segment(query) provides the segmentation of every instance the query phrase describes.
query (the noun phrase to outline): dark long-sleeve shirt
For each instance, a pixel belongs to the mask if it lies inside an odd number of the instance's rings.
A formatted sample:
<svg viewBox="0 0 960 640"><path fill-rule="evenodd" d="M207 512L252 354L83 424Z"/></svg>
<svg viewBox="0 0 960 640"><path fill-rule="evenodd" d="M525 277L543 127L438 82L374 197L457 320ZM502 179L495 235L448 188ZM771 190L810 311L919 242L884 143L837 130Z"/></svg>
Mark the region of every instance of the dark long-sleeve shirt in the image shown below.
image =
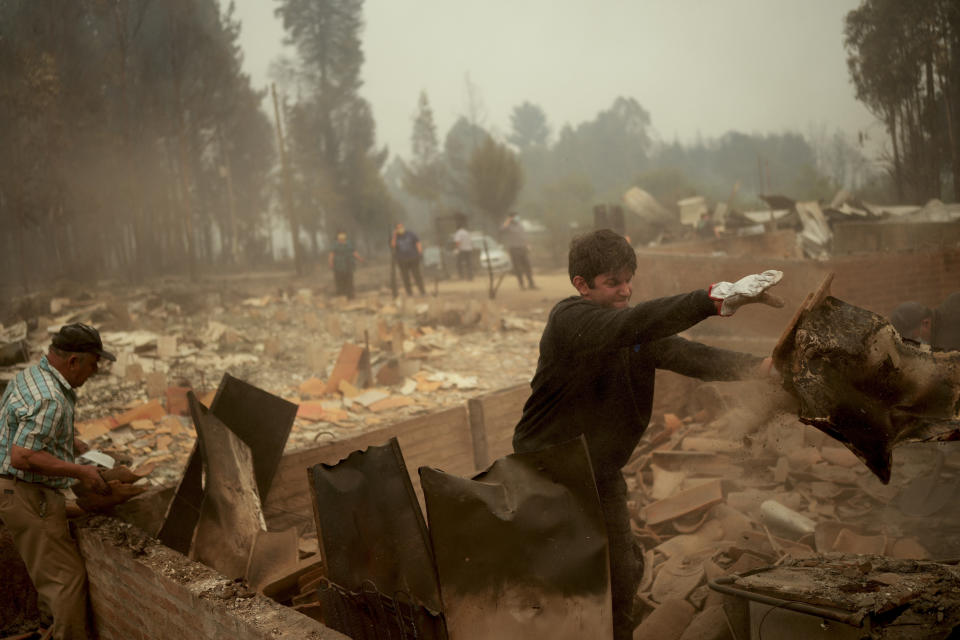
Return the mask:
<svg viewBox="0 0 960 640"><path fill-rule="evenodd" d="M945 350L960 350L960 291L948 296L934 312L934 318L930 343L933 348Z"/></svg>
<svg viewBox="0 0 960 640"><path fill-rule="evenodd" d="M513 439L514 449L519 452L531 451L585 435L598 482L616 477L638 443L650 420L656 368L661 368L704 380L732 380L741 378L763 359L752 355L715 348L680 338L676 334L717 313L715 305L704 289L685 294L648 301L626 309L605 308L579 296L560 301L551 312L541 340L537 370L531 382L532 393L525 405Z"/></svg>

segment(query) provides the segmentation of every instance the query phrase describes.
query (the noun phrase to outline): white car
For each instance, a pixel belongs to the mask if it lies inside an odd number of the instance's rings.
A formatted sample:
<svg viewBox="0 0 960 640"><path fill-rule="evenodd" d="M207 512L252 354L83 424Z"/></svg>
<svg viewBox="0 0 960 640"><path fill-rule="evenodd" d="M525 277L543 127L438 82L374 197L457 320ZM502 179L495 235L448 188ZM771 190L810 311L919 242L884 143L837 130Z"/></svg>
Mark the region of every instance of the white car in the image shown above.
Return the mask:
<svg viewBox="0 0 960 640"><path fill-rule="evenodd" d="M479 232L475 232L471 234L473 247L473 251L479 255L479 263L481 271L487 271L489 266L495 272L510 271L512 268L512 262L506 249L496 240Z"/></svg>

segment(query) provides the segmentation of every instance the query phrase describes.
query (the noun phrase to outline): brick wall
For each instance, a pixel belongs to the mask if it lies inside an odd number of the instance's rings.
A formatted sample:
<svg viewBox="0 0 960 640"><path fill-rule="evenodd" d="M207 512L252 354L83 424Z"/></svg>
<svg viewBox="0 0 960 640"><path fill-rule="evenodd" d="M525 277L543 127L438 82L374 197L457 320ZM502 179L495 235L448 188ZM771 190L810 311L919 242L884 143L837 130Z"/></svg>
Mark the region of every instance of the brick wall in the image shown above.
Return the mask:
<svg viewBox="0 0 960 640"><path fill-rule="evenodd" d="M644 300L704 288L719 280L733 281L745 275L772 268L784 271L784 279L774 292L786 300L786 306L780 310L753 304L743 308L732 318L710 318L690 330L691 335L778 337L807 293L812 292L829 272L835 273L831 294L852 304L886 316L901 301L914 300L934 307L950 293L960 289L960 249L933 252L876 254L836 257L826 261L794 260L760 257L727 257L639 252L637 273L634 280L634 300Z"/></svg>
<svg viewBox="0 0 960 640"><path fill-rule="evenodd" d="M238 585L205 566L191 561L180 554L150 539L130 525L108 518L94 518L92 526L78 528L78 541L87 566L94 623L100 640L162 640L188 638L203 638L207 640L345 640L345 636L310 618L261 596L235 593Z"/></svg>
<svg viewBox="0 0 960 640"><path fill-rule="evenodd" d="M761 234L745 236L734 236L705 240L670 243L646 249L650 253L709 255L720 253L730 256L766 256L784 258L802 258L802 251L799 246L796 232L792 230L778 230Z"/></svg>
<svg viewBox="0 0 960 640"><path fill-rule="evenodd" d="M870 252L880 252L914 250L927 251L954 248L960 243L960 222L890 223L860 222L848 222L835 225L832 250L835 255Z"/></svg>

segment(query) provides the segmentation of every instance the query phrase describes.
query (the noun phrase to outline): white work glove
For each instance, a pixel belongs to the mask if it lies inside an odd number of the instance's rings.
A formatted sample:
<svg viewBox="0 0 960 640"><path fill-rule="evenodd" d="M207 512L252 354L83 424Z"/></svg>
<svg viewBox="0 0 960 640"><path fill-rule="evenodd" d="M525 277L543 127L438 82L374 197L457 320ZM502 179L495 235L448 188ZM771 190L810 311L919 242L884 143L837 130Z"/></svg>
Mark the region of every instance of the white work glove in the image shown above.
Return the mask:
<svg viewBox="0 0 960 640"><path fill-rule="evenodd" d="M767 292L769 288L779 283L783 276L783 272L776 270L767 270L762 273L746 276L733 283L727 282L719 282L712 285L708 291L710 298L716 302L719 314L723 316L732 316L741 305L752 303L761 303L776 307L784 307L784 301L778 297L772 295Z"/></svg>

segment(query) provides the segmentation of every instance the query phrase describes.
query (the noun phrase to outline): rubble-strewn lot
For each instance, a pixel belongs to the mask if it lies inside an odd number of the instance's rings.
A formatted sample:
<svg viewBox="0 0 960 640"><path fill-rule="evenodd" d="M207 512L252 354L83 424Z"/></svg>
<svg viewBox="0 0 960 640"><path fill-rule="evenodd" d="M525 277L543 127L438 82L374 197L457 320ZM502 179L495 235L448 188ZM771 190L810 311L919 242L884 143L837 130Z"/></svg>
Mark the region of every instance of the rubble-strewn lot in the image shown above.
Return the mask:
<svg viewBox="0 0 960 640"><path fill-rule="evenodd" d="M415 415L463 404L469 397L528 381L535 368L539 337L550 305L570 291L561 274L549 293L513 292L492 303L481 286L420 298L393 300L386 291L361 294L355 301L331 299L310 286L279 286L275 280L209 282L199 285L172 281L149 290L115 289L34 301L43 309L26 338L33 361L48 345L49 329L71 321L87 321L101 329L106 347L118 353L118 361L90 380L80 392L78 429L82 438L134 468L155 464L148 483L175 483L196 440L184 395L191 388L206 405L225 372L300 405L287 446L288 451L346 437ZM644 550L645 570L637 598L641 637L729 638L718 609L721 596L708 588L706 581L771 565L789 565L827 553L865 554L907 560L960 558L960 511L953 505L960 480L960 451L950 444L918 444L895 449L891 484L884 485L845 447L797 419L794 401L773 382L679 383L669 377L660 382L660 408L625 471L637 540ZM825 580L803 597L823 603L837 586ZM950 594L943 594L945 610L954 610ZM8 378L23 364L2 370Z"/></svg>
<svg viewBox="0 0 960 640"><path fill-rule="evenodd" d="M842 553L916 560L957 558L959 549L960 513L953 498L960 476L960 450L951 444L915 444L895 449L892 483L884 485L857 457L823 433L798 421L792 399L776 385L761 381L699 384L676 414L666 414L651 426L626 469L636 536L645 551L645 569L637 600L645 615L667 606L656 616L647 616L637 637L682 637L729 637L725 628L719 635L696 635L713 626L721 596L707 587L707 580L805 559L816 566L823 554ZM869 607L838 600L831 595L844 586L825 579L794 595L798 600L849 608L862 618L872 612ZM956 609L955 596L946 593L929 597L951 610ZM921 635L900 637L939 637L930 626ZM677 635L659 636L667 628Z"/></svg>
<svg viewBox="0 0 960 640"><path fill-rule="evenodd" d="M468 397L530 380L536 361L536 351L546 307L533 307L517 313L485 299L481 289L473 297L455 296L392 299L387 291L366 293L353 300L329 298L311 287L278 287L267 283L193 285L175 282L152 290L100 291L39 301L49 313L37 317L27 337L32 362L41 356L49 343L49 330L77 320L99 328L106 348L117 354L117 363L101 363L101 375L93 376L79 392L78 431L81 438L133 467L157 462L149 481L162 484L177 479L195 438L184 394L191 388L208 406L224 372L301 405L287 447L290 451L326 439L336 439L409 417L464 403ZM360 380L329 389L329 379L342 349L348 344L369 348L369 385ZM26 364L4 369L7 380Z"/></svg>

